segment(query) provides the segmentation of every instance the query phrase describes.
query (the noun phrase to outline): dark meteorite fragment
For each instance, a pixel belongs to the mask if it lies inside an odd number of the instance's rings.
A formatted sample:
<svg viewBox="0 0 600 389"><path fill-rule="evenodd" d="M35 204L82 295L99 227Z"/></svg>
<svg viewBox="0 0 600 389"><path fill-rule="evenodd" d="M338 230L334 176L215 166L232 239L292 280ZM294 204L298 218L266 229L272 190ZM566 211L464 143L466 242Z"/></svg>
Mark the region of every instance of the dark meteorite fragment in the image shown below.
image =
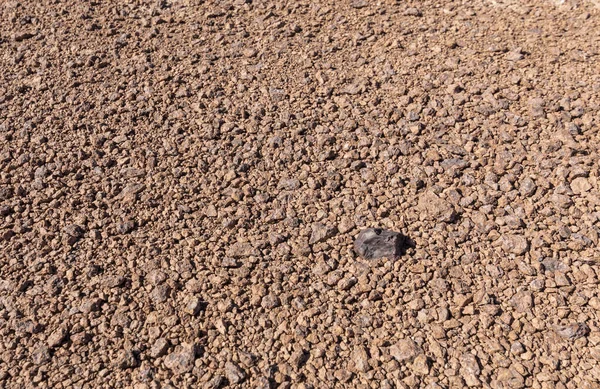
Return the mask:
<svg viewBox="0 0 600 389"><path fill-rule="evenodd" d="M401 234L393 231L376 228L370 228L360 232L354 244L355 251L362 257L366 259L389 258L397 258L401 256L404 243L404 236Z"/></svg>

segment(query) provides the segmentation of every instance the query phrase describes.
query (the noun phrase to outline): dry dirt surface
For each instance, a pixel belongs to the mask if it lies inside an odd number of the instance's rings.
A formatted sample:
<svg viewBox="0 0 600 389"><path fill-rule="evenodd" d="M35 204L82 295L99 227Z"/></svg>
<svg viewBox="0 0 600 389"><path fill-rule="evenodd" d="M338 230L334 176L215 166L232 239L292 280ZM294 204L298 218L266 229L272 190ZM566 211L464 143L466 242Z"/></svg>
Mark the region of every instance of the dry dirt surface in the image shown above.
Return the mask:
<svg viewBox="0 0 600 389"><path fill-rule="evenodd" d="M600 166L599 162L600 82L600 9L595 1L306 1L200 1L196 0L120 1L0 1L0 388L428 388L600 388ZM359 231L372 227L402 232L410 245L399 259L361 260L352 248Z"/></svg>

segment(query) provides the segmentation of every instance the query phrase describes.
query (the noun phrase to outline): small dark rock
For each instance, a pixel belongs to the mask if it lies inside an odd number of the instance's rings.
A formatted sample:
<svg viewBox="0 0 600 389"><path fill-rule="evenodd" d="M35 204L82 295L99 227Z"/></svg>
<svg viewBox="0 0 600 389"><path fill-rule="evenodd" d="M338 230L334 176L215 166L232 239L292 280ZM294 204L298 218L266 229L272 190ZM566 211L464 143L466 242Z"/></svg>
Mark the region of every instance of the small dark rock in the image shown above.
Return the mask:
<svg viewBox="0 0 600 389"><path fill-rule="evenodd" d="M12 213L13 211L13 210L10 206L6 205L2 205L4 206L0 206L0 216L6 216Z"/></svg>
<svg viewBox="0 0 600 389"><path fill-rule="evenodd" d="M405 238L399 233L387 230L376 228L370 228L360 232L355 242L355 251L362 257L366 259L389 258L396 258L401 255Z"/></svg>

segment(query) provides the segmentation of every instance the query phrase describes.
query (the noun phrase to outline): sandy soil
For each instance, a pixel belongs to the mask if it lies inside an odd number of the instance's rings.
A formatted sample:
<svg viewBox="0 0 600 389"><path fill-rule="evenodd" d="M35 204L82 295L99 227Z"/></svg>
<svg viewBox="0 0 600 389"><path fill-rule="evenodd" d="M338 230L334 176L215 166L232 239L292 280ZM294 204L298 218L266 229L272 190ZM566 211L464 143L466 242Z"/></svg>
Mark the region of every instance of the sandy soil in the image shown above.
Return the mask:
<svg viewBox="0 0 600 389"><path fill-rule="evenodd" d="M197 0L119 1L0 1L0 386L7 388L428 388L600 388L599 235L600 10L595 1L306 1L201 1ZM363 260L353 250L354 238L367 227L385 228L405 234L413 244L400 259Z"/></svg>

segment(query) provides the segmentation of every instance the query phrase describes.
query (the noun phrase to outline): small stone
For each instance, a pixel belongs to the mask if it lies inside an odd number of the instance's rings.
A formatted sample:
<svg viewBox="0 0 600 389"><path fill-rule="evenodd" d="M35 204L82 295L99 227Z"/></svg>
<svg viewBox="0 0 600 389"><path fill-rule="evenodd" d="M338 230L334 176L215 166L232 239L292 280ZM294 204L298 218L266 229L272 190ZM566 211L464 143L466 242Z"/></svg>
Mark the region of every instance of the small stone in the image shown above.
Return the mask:
<svg viewBox="0 0 600 389"><path fill-rule="evenodd" d="M221 262L221 266L227 268L237 268L241 266L241 264L237 259L230 257L224 257Z"/></svg>
<svg viewBox="0 0 600 389"><path fill-rule="evenodd" d="M523 255L528 251L529 247L529 242L525 237L521 235L507 234L502 237L502 247L506 253L511 253L517 255Z"/></svg>
<svg viewBox="0 0 600 389"><path fill-rule="evenodd" d="M350 3L353 8L360 9L368 6L368 1L366 0L354 0Z"/></svg>
<svg viewBox="0 0 600 389"><path fill-rule="evenodd" d="M13 208L8 205L4 205L0 206L0 216L6 216L12 213L13 213Z"/></svg>
<svg viewBox="0 0 600 389"><path fill-rule="evenodd" d="M409 16L419 17L422 16L422 12L418 9L414 7L410 7L405 10L404 15Z"/></svg>
<svg viewBox="0 0 600 389"><path fill-rule="evenodd" d="M596 346L591 348L590 349L590 356L595 360L599 362L600 362L600 346Z"/></svg>
<svg viewBox="0 0 600 389"><path fill-rule="evenodd" d="M241 362L248 367L252 367L253 366L257 363L258 359L257 355L250 353L251 352L240 351L239 353L238 351L238 356Z"/></svg>
<svg viewBox="0 0 600 389"><path fill-rule="evenodd" d="M562 326L554 326L555 332L561 337L568 340L574 340L588 335L591 329L584 323L573 323L573 324Z"/></svg>
<svg viewBox="0 0 600 389"><path fill-rule="evenodd" d="M99 311L102 304L103 304L103 300L102 300L98 298L94 298L92 299L88 299L83 301L79 308L80 311L85 314L89 314L91 312Z"/></svg>
<svg viewBox="0 0 600 389"><path fill-rule="evenodd" d="M246 374L244 370L239 367L236 363L232 362L227 362L225 365L225 374L230 383L235 385L242 382L246 378Z"/></svg>
<svg viewBox="0 0 600 389"><path fill-rule="evenodd" d="M281 179L278 185L278 188L291 191L299 189L301 185L300 181L297 179Z"/></svg>
<svg viewBox="0 0 600 389"><path fill-rule="evenodd" d="M145 189L145 185L141 184L130 184L125 187L119 195L119 198L124 199L122 200L126 203L135 203L138 199L138 194L144 190Z"/></svg>
<svg viewBox="0 0 600 389"><path fill-rule="evenodd" d="M340 290L348 290L352 288L357 282L357 279L354 277L347 277L347 278L340 280L337 284Z"/></svg>
<svg viewBox="0 0 600 389"><path fill-rule="evenodd" d="M126 168L121 170L121 174L126 178L135 178L142 177L146 175L145 171L143 169L133 168Z"/></svg>
<svg viewBox="0 0 600 389"><path fill-rule="evenodd" d="M549 272L553 272L557 271L562 272L567 272L569 269L569 267L559 260L554 258L546 258L541 262L543 266L545 271Z"/></svg>
<svg viewBox="0 0 600 389"><path fill-rule="evenodd" d="M376 228L370 228L360 232L355 241L354 248L357 254L366 259L390 258L393 259L397 258L401 255L404 241L404 237L399 233L387 230Z"/></svg>
<svg viewBox="0 0 600 389"><path fill-rule="evenodd" d="M73 344L78 345L84 345L88 343L92 340L93 336L89 333L85 332L81 332L70 335L70 340Z"/></svg>
<svg viewBox="0 0 600 389"><path fill-rule="evenodd" d="M268 294L262 298L261 305L263 308L268 309L272 309L280 306L281 304L279 297L273 294Z"/></svg>
<svg viewBox="0 0 600 389"><path fill-rule="evenodd" d="M544 116L544 107L545 103L543 99L538 97L539 98L533 98L528 101L528 105L532 116L537 117Z"/></svg>
<svg viewBox="0 0 600 389"><path fill-rule="evenodd" d="M354 221L350 218L346 216L342 217L338 226L338 231L342 234L344 234L351 231L355 226L355 225Z"/></svg>
<svg viewBox="0 0 600 389"><path fill-rule="evenodd" d="M531 293L527 291L522 291L517 293L512 297L511 302L517 311L518 312L524 312L528 311L532 308L533 304L533 298Z"/></svg>
<svg viewBox="0 0 600 389"><path fill-rule="evenodd" d="M418 202L416 209L420 212L420 219L423 220L429 219L430 220L439 221L449 223L453 222L456 219L457 215L451 203L439 197L438 195L431 191L428 191L420 196Z"/></svg>
<svg viewBox="0 0 600 389"><path fill-rule="evenodd" d="M551 196L550 195L550 200L558 207L563 209L567 209L573 205L573 201L569 196L562 194L561 194L556 193Z"/></svg>
<svg viewBox="0 0 600 389"><path fill-rule="evenodd" d="M510 350L512 354L518 355L522 354L526 351L522 343L516 341L512 343L511 346Z"/></svg>
<svg viewBox="0 0 600 389"><path fill-rule="evenodd" d="M170 286L166 284L162 284L155 287L154 287L151 293L151 296L155 303L161 303L165 302L168 298L171 290Z"/></svg>
<svg viewBox="0 0 600 389"><path fill-rule="evenodd" d="M369 358L367 350L364 346L358 346L353 350L351 357L352 363L353 361L355 371L365 373L372 368L371 367L368 362L368 358Z"/></svg>
<svg viewBox="0 0 600 389"><path fill-rule="evenodd" d="M240 258L252 256L260 256L260 251L252 246L249 242L237 242L229 247L227 250L227 256L235 258Z"/></svg>
<svg viewBox="0 0 600 389"><path fill-rule="evenodd" d="M225 382L225 377L221 375L217 375L204 384L203 389L218 389L222 387Z"/></svg>
<svg viewBox="0 0 600 389"><path fill-rule="evenodd" d="M19 42L29 39L35 36L34 34L27 32L23 32L21 33L17 33L13 35L13 37L14 41Z"/></svg>
<svg viewBox="0 0 600 389"><path fill-rule="evenodd" d="M109 288L117 288L121 287L125 284L126 280L123 276L117 275L113 275L115 276L108 276L104 281L104 285Z"/></svg>
<svg viewBox="0 0 600 389"><path fill-rule="evenodd" d="M583 177L577 177L571 182L570 186L573 193L578 194L584 194L588 192L592 187L587 178Z"/></svg>
<svg viewBox="0 0 600 389"><path fill-rule="evenodd" d="M227 331L227 324L222 318L218 318L215 322L215 327L222 335L226 335Z"/></svg>
<svg viewBox="0 0 600 389"><path fill-rule="evenodd" d="M17 234L11 229L7 229L9 230L4 231L1 236L2 236L2 240L8 241Z"/></svg>
<svg viewBox="0 0 600 389"><path fill-rule="evenodd" d="M150 351L150 356L153 358L158 358L166 354L167 351L169 346L169 342L167 339L163 338L158 338L154 343Z"/></svg>
<svg viewBox="0 0 600 389"><path fill-rule="evenodd" d="M312 233L308 244L313 244L324 241L334 236L337 232L337 228L329 226L324 225L320 223L316 223L312 225Z"/></svg>
<svg viewBox="0 0 600 389"><path fill-rule="evenodd" d="M569 279L565 274L560 272L556 272L555 275L555 282L558 287L563 287L572 285Z"/></svg>
<svg viewBox="0 0 600 389"><path fill-rule="evenodd" d="M196 353L195 348L191 345L184 344L184 345L178 347L177 350L166 356L164 362L165 367L166 367L176 374L183 374L189 372L193 369L196 357Z"/></svg>
<svg viewBox="0 0 600 389"><path fill-rule="evenodd" d="M202 307L202 303L201 299L195 296L188 296L184 301L184 312L185 312L190 315L195 316L199 313Z"/></svg>
<svg viewBox="0 0 600 389"><path fill-rule="evenodd" d="M117 232L120 234L126 234L131 232L135 229L136 225L134 221L130 220L126 220L126 221L117 224Z"/></svg>
<svg viewBox="0 0 600 389"><path fill-rule="evenodd" d="M82 227L78 225L74 224L68 225L70 226L65 227L64 231L70 236L76 238L80 238L84 235L84 231Z"/></svg>
<svg viewBox="0 0 600 389"><path fill-rule="evenodd" d="M127 369L136 367L139 365L139 361L134 351L130 350L121 350L118 355L116 361L119 368L123 369Z"/></svg>
<svg viewBox="0 0 600 389"><path fill-rule="evenodd" d="M524 55L522 53L520 49L516 49L507 53L505 57L507 61L519 61L523 59L524 59Z"/></svg>
<svg viewBox="0 0 600 389"><path fill-rule="evenodd" d="M306 363L310 355L307 351L303 349L300 349L293 352L288 361L294 368L299 369L303 367Z"/></svg>
<svg viewBox="0 0 600 389"><path fill-rule="evenodd" d="M258 51L256 49L252 48L247 48L243 50L242 53L246 58L251 58L257 55Z"/></svg>
<svg viewBox="0 0 600 389"><path fill-rule="evenodd" d="M51 360L51 356L49 350L49 348L45 346L41 346L33 351L31 357L34 364L39 365L45 364Z"/></svg>
<svg viewBox="0 0 600 389"><path fill-rule="evenodd" d="M481 370L479 364L474 354L468 353L464 353L460 358L461 372L467 386L472 387L480 385L479 374L480 376Z"/></svg>
<svg viewBox="0 0 600 389"><path fill-rule="evenodd" d="M539 278L531 281L530 284L531 289L535 291L543 291L545 287L545 280L541 278Z"/></svg>
<svg viewBox="0 0 600 389"><path fill-rule="evenodd" d="M61 327L60 327L51 334L50 335L47 340L47 343L49 347L54 348L60 346L64 341L67 338L68 332L65 328Z"/></svg>
<svg viewBox="0 0 600 389"><path fill-rule="evenodd" d="M416 343L410 339L402 339L394 345L389 348L390 355L394 358L401 363L406 362L410 362L414 360L416 356L422 353L422 351Z"/></svg>
<svg viewBox="0 0 600 389"><path fill-rule="evenodd" d="M345 369L339 369L334 372L334 377L338 380L343 383L349 382L352 378L354 375L353 373Z"/></svg>
<svg viewBox="0 0 600 389"><path fill-rule="evenodd" d="M412 370L416 373L422 375L428 375L430 370L430 362L428 357L424 354L418 354L420 355L416 356L412 364Z"/></svg>
<svg viewBox="0 0 600 389"><path fill-rule="evenodd" d="M218 216L218 213L216 208L213 204L209 204L206 209L205 213L207 217L209 217L213 218Z"/></svg>

